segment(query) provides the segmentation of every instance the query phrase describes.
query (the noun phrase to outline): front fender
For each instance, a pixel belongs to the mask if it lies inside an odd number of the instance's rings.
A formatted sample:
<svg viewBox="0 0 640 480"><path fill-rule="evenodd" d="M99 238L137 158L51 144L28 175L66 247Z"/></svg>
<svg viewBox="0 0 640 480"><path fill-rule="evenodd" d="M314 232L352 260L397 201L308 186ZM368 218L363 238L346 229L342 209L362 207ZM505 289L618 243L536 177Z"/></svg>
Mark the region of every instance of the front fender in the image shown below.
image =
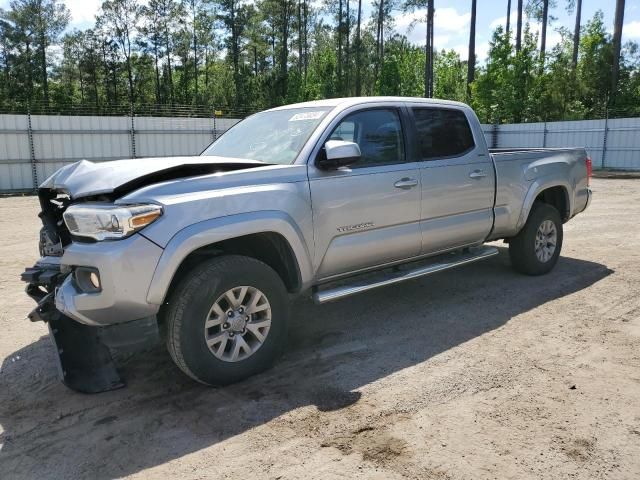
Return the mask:
<svg viewBox="0 0 640 480"><path fill-rule="evenodd" d="M540 193L545 190L554 187L562 187L565 191L566 199L569 212L573 212L573 198L569 193L572 189L568 181L561 180L554 176L543 176L535 179L531 184L525 196L518 222L516 227L517 231L521 230L526 222L535 200Z"/></svg>
<svg viewBox="0 0 640 480"><path fill-rule="evenodd" d="M288 242L296 258L300 272L303 288L309 285L313 276L310 254L301 231L291 217L282 211L260 211L234 215L203 221L186 227L173 236L165 248L154 272L147 296L148 303L159 305L163 303L172 280L183 260L192 252L202 247L226 240L257 233L273 232L282 235Z"/></svg>

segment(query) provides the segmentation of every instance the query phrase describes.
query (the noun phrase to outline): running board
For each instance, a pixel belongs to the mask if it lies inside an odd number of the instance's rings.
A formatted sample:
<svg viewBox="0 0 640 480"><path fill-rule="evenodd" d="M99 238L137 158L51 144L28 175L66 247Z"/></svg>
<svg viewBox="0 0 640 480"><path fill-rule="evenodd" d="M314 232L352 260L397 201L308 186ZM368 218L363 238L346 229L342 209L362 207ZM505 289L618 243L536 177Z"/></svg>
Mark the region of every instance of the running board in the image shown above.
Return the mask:
<svg viewBox="0 0 640 480"><path fill-rule="evenodd" d="M478 247L464 253L450 254L440 258L437 262L398 272L391 272L387 274L382 278L378 277L369 279L369 281L361 281L337 287L320 290L316 290L313 294L314 303L321 304L340 299L352 295L385 286L429 275L456 267L471 263L491 257L499 253L498 249L494 247Z"/></svg>

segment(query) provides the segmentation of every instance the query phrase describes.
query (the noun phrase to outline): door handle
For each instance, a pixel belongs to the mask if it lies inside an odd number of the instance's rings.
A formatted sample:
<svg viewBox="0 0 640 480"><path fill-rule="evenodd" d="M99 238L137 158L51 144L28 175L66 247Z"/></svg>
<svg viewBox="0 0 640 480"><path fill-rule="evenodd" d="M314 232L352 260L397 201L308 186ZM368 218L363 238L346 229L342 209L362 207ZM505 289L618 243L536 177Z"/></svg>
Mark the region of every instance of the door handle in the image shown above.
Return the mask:
<svg viewBox="0 0 640 480"><path fill-rule="evenodd" d="M395 188L408 189L412 188L418 185L418 181L417 179L405 177L400 180L395 182L394 185Z"/></svg>
<svg viewBox="0 0 640 480"><path fill-rule="evenodd" d="M469 172L469 177L473 179L479 179L487 176L487 174L482 170L475 170L470 173Z"/></svg>

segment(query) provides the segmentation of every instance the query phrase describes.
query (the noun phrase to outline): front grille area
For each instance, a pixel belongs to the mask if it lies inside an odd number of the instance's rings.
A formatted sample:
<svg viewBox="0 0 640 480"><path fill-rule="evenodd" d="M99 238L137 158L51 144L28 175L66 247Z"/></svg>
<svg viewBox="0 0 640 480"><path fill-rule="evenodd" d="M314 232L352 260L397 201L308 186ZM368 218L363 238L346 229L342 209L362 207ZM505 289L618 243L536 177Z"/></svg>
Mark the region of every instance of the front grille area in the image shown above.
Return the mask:
<svg viewBox="0 0 640 480"><path fill-rule="evenodd" d="M39 215L43 225L43 229L40 236L40 251L41 255L61 255L63 250L71 241L71 237L63 219L63 213L71 202L69 195L48 189L39 189L38 194L41 207L41 211Z"/></svg>

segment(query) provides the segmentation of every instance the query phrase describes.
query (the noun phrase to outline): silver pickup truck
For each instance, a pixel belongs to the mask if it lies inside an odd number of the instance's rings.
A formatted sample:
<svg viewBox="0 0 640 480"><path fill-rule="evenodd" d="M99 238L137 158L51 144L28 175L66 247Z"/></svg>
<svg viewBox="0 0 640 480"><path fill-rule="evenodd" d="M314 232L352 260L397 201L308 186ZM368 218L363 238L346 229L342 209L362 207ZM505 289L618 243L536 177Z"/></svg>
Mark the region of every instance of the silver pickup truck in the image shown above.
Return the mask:
<svg viewBox="0 0 640 480"><path fill-rule="evenodd" d="M591 162L584 149L552 149L488 150L479 120L468 106L453 102L415 98L375 97L323 100L275 108L254 115L235 125L197 157L153 158L97 163L82 161L62 168L38 188L43 226L40 237L41 260L23 273L29 295L39 303L29 318L47 322L57 351L62 379L70 388L91 393L123 386L112 359L112 352L138 350L163 339L174 361L184 373L204 384L219 385L241 380L270 366L285 344L290 299L308 292L318 304L495 256L499 250L484 243L504 238L514 268L528 275L546 274L557 262L563 239L563 224L589 206Z"/></svg>

